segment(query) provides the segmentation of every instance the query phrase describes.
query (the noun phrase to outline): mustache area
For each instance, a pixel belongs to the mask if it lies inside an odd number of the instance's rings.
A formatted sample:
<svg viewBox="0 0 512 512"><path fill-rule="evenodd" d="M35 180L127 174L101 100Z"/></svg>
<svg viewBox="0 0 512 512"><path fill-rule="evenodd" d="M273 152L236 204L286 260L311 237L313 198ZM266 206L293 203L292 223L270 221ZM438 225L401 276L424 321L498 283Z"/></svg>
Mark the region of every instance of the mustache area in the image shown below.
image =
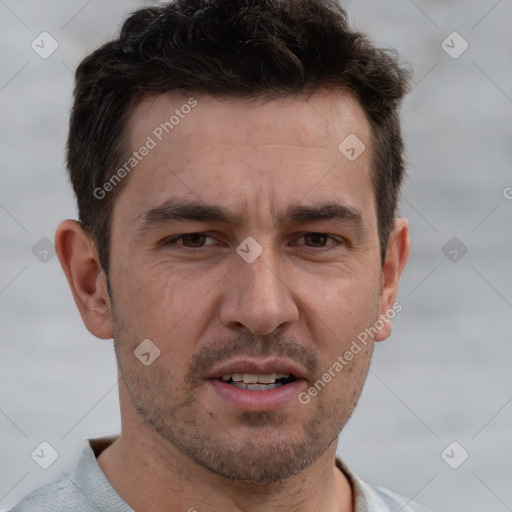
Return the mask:
<svg viewBox="0 0 512 512"><path fill-rule="evenodd" d="M235 339L219 340L211 344L203 346L194 354L190 367L185 376L185 383L192 388L200 385L211 368L215 365L221 364L237 358L249 358L260 359L273 357L286 358L301 366L311 375L317 375L321 367L320 361L315 351L310 347L300 343L294 337L272 336L255 337L242 335Z"/></svg>

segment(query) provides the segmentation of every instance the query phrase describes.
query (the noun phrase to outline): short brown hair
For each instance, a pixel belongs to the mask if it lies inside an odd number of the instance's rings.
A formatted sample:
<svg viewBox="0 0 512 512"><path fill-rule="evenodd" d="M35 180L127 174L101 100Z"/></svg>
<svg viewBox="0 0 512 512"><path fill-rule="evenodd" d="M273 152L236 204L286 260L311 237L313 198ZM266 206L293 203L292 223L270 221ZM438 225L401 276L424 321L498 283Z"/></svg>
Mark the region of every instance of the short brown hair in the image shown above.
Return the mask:
<svg viewBox="0 0 512 512"><path fill-rule="evenodd" d="M408 88L409 71L398 63L396 52L376 48L366 36L350 30L346 12L333 0L175 0L163 6L143 8L133 13L124 23L118 38L105 44L84 59L77 70L67 149L67 166L78 204L79 220L95 241L103 270L108 273L111 215L115 198L126 183L126 179L100 200L94 192L112 177L130 154L127 137L127 121L134 107L146 97L171 92L225 96L274 98L297 94L310 94L323 87L348 91L356 95L372 127L372 184L376 199L381 255L383 260L394 221L400 187L404 173L403 150L398 113L399 105Z"/></svg>

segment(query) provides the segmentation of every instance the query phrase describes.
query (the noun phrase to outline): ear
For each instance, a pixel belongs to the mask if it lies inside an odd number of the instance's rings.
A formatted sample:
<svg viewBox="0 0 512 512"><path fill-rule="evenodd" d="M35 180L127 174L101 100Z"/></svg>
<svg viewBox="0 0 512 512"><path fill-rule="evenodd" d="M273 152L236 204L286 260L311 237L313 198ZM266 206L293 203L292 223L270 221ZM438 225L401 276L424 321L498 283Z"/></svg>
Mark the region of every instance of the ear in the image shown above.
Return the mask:
<svg viewBox="0 0 512 512"><path fill-rule="evenodd" d="M381 289L380 293L379 312L379 318L383 318L384 327L375 335L375 341L382 341L388 338L392 331L390 312L398 311L397 306L393 307L395 304L400 279L404 268L408 260L410 249L409 232L409 228L407 220L403 218L397 218L392 232L389 239L385 260L382 267Z"/></svg>
<svg viewBox="0 0 512 512"><path fill-rule="evenodd" d="M113 333L110 313L111 311L106 282L106 277L101 267L95 245L90 235L86 233L78 222L73 220L65 220L58 227L56 232L55 243L58 258L65 274L76 304L85 325L92 334L99 338L108 339L113 337Z"/></svg>

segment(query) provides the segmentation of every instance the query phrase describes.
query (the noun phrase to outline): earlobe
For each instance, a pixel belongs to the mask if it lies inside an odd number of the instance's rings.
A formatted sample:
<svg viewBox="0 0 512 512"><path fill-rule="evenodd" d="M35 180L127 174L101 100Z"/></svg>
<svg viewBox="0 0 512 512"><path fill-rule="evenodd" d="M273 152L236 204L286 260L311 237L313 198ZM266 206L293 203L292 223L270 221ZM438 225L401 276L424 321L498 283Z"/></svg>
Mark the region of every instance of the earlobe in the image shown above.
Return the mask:
<svg viewBox="0 0 512 512"><path fill-rule="evenodd" d="M65 220L58 227L55 238L55 243L57 254L83 321L88 330L94 335L103 339L108 339L113 337L110 302L106 284L106 277L101 267L94 242L90 236L76 220Z"/></svg>
<svg viewBox="0 0 512 512"><path fill-rule="evenodd" d="M403 270L407 262L410 250L409 229L407 220L403 218L396 218L394 228L390 236L386 253L386 257L382 269L382 274L379 311L380 317L384 326L375 336L375 341L382 341L388 338L391 333L391 320L395 315L397 310L395 306L399 283Z"/></svg>

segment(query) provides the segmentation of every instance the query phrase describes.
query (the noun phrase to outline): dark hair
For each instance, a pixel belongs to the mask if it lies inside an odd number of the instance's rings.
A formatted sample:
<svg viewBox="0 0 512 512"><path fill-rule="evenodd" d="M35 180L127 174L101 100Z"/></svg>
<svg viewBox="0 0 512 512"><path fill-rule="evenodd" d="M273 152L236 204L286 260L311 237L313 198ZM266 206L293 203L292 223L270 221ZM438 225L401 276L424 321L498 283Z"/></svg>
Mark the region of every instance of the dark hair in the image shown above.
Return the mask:
<svg viewBox="0 0 512 512"><path fill-rule="evenodd" d="M173 91L190 94L255 98L274 98L297 94L310 94L322 88L350 91L359 101L372 127L372 184L376 199L381 255L383 260L393 226L400 187L404 171L403 150L398 113L399 104L408 89L409 71L399 65L396 52L375 48L365 35L349 30L346 12L333 0L175 0L163 6L143 8L135 12L125 21L118 38L105 44L84 59L77 70L67 149L68 170L77 200L80 223L95 241L103 271L108 272L111 215L115 197L126 183L126 178L101 199L95 192L111 179L130 153L127 135L127 121L134 107L146 97Z"/></svg>

